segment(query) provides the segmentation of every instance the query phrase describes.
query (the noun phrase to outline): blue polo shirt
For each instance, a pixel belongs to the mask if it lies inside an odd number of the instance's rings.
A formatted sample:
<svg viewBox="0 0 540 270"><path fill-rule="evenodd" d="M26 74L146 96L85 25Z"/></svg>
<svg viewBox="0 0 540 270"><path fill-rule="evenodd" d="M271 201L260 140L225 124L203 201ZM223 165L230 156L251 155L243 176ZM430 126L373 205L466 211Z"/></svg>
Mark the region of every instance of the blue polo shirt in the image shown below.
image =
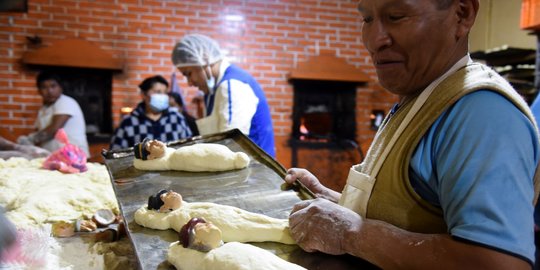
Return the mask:
<svg viewBox="0 0 540 270"><path fill-rule="evenodd" d="M442 208L449 233L455 238L471 242L513 255L534 262L534 253L533 188L533 178L540 151L534 127L525 115L512 103L500 94L490 91L477 91L463 97L438 118L422 139L414 153L410 165L410 177L413 188L426 200Z"/></svg>

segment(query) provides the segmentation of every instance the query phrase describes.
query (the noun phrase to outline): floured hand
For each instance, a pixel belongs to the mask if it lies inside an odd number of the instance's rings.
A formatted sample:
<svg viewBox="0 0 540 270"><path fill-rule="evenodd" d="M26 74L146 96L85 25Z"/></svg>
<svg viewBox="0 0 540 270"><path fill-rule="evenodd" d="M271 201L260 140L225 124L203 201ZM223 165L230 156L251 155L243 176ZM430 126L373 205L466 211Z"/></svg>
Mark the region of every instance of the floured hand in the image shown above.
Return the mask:
<svg viewBox="0 0 540 270"><path fill-rule="evenodd" d="M291 168L287 170L287 173L284 179L288 184L293 184L297 181L301 182L304 186L317 196L317 197L324 198L333 202L338 202L341 194L322 185L318 178L311 173L307 170L302 168Z"/></svg>
<svg viewBox="0 0 540 270"><path fill-rule="evenodd" d="M34 158L46 157L51 154L51 152L47 150L36 146L30 145L17 145L15 148L15 150L22 152Z"/></svg>
<svg viewBox="0 0 540 270"><path fill-rule="evenodd" d="M345 248L348 235L359 230L363 222L362 218L356 213L351 210L329 201L325 199L318 198L318 199L300 202L295 205L289 217L290 231L293 238L301 248L309 252L319 251L325 253L336 255L345 254L346 252Z"/></svg>

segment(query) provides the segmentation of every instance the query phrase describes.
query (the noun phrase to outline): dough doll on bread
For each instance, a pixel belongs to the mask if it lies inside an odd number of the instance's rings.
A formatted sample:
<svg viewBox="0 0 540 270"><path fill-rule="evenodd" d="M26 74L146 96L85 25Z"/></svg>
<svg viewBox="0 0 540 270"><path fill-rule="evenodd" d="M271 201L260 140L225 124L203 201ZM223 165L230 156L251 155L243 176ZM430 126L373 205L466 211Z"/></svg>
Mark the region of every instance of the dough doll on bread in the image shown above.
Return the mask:
<svg viewBox="0 0 540 270"><path fill-rule="evenodd" d="M182 198L180 194L175 192L171 190L170 191L164 190L160 190L157 194L149 197L148 204L148 210L157 210L158 212L165 213L173 211L181 207L182 202Z"/></svg>
<svg viewBox="0 0 540 270"><path fill-rule="evenodd" d="M200 143L181 147L177 149L167 147L164 143L157 140L152 140L147 138L133 147L135 156L134 163L134 167L141 170L174 170L195 172L214 171L223 171L246 168L251 160L246 153L240 152L233 152L225 145L210 143Z"/></svg>
<svg viewBox="0 0 540 270"><path fill-rule="evenodd" d="M161 230L173 229L178 232L181 230L182 226L195 217L201 217L219 227L222 232L224 242L277 242L287 244L296 244L290 236L288 219L279 219L260 214L247 211L236 207L206 202L189 202L183 201L181 195L171 190L161 190L156 194L150 196L148 200L148 204L141 207L135 212L134 217L135 222L140 225L147 228Z"/></svg>
<svg viewBox="0 0 540 270"><path fill-rule="evenodd" d="M198 218L196 217L189 220L181 229L179 233L179 241L172 243L169 247L167 256L167 260L178 269L189 269L193 270L206 269L216 269L229 270L233 269L268 270L286 269L295 270L301 270L305 268L295 264L285 261L269 251L263 249L252 245L235 242L224 243L221 238L222 236L221 230L211 222L207 222L204 218Z"/></svg>

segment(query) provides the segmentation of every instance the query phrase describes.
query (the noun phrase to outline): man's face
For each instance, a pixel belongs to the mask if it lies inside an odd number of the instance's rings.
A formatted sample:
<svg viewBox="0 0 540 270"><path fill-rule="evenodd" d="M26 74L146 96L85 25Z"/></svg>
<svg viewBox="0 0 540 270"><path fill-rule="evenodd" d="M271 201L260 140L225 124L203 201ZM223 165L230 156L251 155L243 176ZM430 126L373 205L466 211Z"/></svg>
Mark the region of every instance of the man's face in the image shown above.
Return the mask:
<svg viewBox="0 0 540 270"><path fill-rule="evenodd" d="M207 77L203 69L203 67L197 66L190 66L188 67L179 67L178 69L187 80L189 85L197 87L197 88L205 93L205 94L209 92L208 86L206 82L207 78Z"/></svg>
<svg viewBox="0 0 540 270"><path fill-rule="evenodd" d="M456 53L456 39L454 34L457 22L457 16L452 16L452 8L438 11L435 0L360 0L358 7L363 20L362 31L363 41L372 58L380 84L392 93L402 96L415 95L442 74L455 63L454 57Z"/></svg>
<svg viewBox="0 0 540 270"><path fill-rule="evenodd" d="M59 83L55 80L53 79L49 79L51 80L46 80L41 82L38 87L38 91L40 95L41 95L43 100L43 104L48 105L55 104L53 103L59 98L62 93L62 88Z"/></svg>

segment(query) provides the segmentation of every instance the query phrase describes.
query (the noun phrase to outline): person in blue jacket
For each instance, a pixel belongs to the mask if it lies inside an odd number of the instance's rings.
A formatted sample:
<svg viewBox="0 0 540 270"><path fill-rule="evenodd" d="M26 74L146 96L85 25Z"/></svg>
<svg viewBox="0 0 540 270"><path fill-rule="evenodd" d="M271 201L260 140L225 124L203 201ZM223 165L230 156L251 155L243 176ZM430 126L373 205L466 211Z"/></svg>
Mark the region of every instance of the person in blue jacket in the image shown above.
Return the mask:
<svg viewBox="0 0 540 270"><path fill-rule="evenodd" d="M189 85L198 87L204 94L204 117L195 121L201 135L221 132L237 128L271 156L275 158L275 149L273 127L269 106L262 88L252 75L227 60L221 50L217 42L209 37L199 34L191 34L185 36L177 43L172 52L172 62L188 81Z"/></svg>

